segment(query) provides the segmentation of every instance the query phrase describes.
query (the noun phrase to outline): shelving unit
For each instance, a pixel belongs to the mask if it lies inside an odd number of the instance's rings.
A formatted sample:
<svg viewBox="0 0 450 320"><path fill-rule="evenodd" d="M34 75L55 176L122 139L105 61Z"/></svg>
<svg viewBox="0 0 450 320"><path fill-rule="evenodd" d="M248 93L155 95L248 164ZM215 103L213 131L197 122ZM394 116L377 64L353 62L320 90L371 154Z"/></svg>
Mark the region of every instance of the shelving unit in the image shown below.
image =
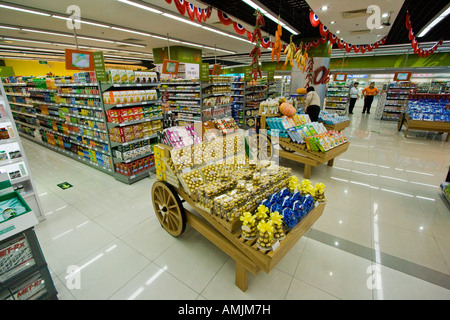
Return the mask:
<svg viewBox="0 0 450 320"><path fill-rule="evenodd" d="M0 300L57 300L57 292L53 282L33 228L29 228L25 230L0 241Z"/></svg>
<svg viewBox="0 0 450 320"><path fill-rule="evenodd" d="M261 102L267 99L268 87L267 81L262 81L262 82L255 84L247 82L245 83L243 111L243 122L242 127L245 129L253 128L256 122L255 118L256 118L259 110L259 106Z"/></svg>
<svg viewBox="0 0 450 320"><path fill-rule="evenodd" d="M155 170L153 154L153 145L157 144L159 139L158 133L162 132L162 119L163 119L160 95L157 89L160 84L159 82L153 82L151 83L136 83L120 84L100 83L100 89L104 115L107 120L105 133L107 132L109 139L106 141L111 152L112 158L113 176L118 180L127 184L131 184L147 177ZM123 102L113 97L120 92L133 90L133 102ZM154 90L151 100L149 90ZM145 96L145 100L138 99ZM105 102L105 97L109 98Z"/></svg>
<svg viewBox="0 0 450 320"><path fill-rule="evenodd" d="M232 112L232 116L237 124L242 127L244 122L243 116L243 112L245 92L245 83L243 77L233 77L233 80L231 84L232 100L231 110Z"/></svg>
<svg viewBox="0 0 450 320"><path fill-rule="evenodd" d="M57 78L45 79L27 78L17 84L7 83L7 96L13 106L14 118L20 131L20 135L41 145L113 176L118 180L130 184L148 176L154 167L151 147L158 143L158 133L162 131L162 114L161 101L156 90L160 82L147 83L99 83L95 78L74 80L66 78ZM137 139L113 140L110 133L119 130L124 133L131 128L136 131ZM104 95L116 91L127 91L131 94L119 102L104 101ZM109 113L114 112L120 113L124 110L133 114L121 115L120 121L109 121ZM148 90L154 90L156 96L151 100L147 100ZM130 171L117 170L124 164ZM132 151L133 156L124 158L121 156ZM128 99L134 101L128 104Z"/></svg>
<svg viewBox="0 0 450 320"><path fill-rule="evenodd" d="M19 132L29 130L29 134L35 133L36 129L29 124L28 121L36 120L32 113L34 109L27 105L30 115L22 115L17 112L13 113L9 101L11 94L7 94L3 85L4 84L0 84L1 93L0 100L0 130L1 134L0 139L0 172L8 175L8 177L13 189L19 192L33 212L33 216L39 221L45 220L44 214L32 177L24 150L20 139ZM20 85L6 86L7 89L19 88L27 96L24 84L20 82ZM8 93L14 93L11 89ZM17 120L20 117L24 121ZM23 131L19 131L21 127ZM18 121L16 125L15 121Z"/></svg>
<svg viewBox="0 0 450 320"><path fill-rule="evenodd" d="M172 113L176 114L176 118L178 125L188 125L231 116L231 95L232 97L230 77L211 77L209 82L192 81L184 80L175 80L167 82L161 82L161 94L167 98L167 102L170 106Z"/></svg>
<svg viewBox="0 0 450 320"><path fill-rule="evenodd" d="M408 102L410 93L412 89L416 89L418 85L411 83L400 83L398 84L391 84L387 91L382 114L381 120L387 120L398 121L401 114L404 112Z"/></svg>
<svg viewBox="0 0 450 320"><path fill-rule="evenodd" d="M345 82L333 82L328 86L324 105L326 106L323 108L329 112L333 112L338 114L343 115L347 114L348 107L350 102L349 97L350 88L346 84Z"/></svg>

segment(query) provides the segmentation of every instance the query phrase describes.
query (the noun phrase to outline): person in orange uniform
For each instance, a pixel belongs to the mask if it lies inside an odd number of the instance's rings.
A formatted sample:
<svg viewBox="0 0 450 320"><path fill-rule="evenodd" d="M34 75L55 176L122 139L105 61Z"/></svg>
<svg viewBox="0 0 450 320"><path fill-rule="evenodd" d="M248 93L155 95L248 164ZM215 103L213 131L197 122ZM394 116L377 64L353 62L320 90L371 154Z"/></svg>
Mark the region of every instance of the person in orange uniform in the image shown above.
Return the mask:
<svg viewBox="0 0 450 320"><path fill-rule="evenodd" d="M379 90L375 87L375 83L371 82L373 83L370 83L369 87L365 88L362 92L365 98L364 99L364 103L363 112L361 113L365 114L367 110L367 114L370 114L370 109L373 102L375 96L379 94Z"/></svg>

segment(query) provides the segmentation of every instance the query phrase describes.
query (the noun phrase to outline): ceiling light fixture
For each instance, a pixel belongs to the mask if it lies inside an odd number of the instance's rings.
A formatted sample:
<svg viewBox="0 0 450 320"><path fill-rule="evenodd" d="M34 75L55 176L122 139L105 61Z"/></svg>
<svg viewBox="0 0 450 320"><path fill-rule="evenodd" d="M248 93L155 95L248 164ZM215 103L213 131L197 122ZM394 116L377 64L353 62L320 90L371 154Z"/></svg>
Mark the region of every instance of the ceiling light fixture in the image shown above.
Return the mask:
<svg viewBox="0 0 450 320"><path fill-rule="evenodd" d="M168 13L162 13L162 16L164 16L178 21L186 23L192 25L196 27L201 27L203 26L199 24L191 21L192 20L185 19L175 15Z"/></svg>
<svg viewBox="0 0 450 320"><path fill-rule="evenodd" d="M23 12L30 13L43 16L50 16L50 14L37 11L33 10L26 9L18 7L16 7L8 5L0 4L0 8L10 9L13 10Z"/></svg>
<svg viewBox="0 0 450 320"><path fill-rule="evenodd" d="M21 30L23 31L37 33L52 35L68 37L73 37L73 35L71 35L59 33L50 32L37 30L31 29L22 28Z"/></svg>
<svg viewBox="0 0 450 320"><path fill-rule="evenodd" d="M332 24L332 25L336 23L336 21L331 21L330 24Z"/></svg>
<svg viewBox="0 0 450 320"><path fill-rule="evenodd" d="M79 19L75 19L76 21L80 23L85 24L101 27L106 28L111 28L111 26L99 23L96 23L84 20ZM68 17L57 15L51 15L51 17L63 20L66 20L71 21L72 19Z"/></svg>
<svg viewBox="0 0 450 320"><path fill-rule="evenodd" d="M111 29L115 30L122 31L135 34L146 36L151 36L150 34L136 31L128 29L116 27L111 27Z"/></svg>
<svg viewBox="0 0 450 320"><path fill-rule="evenodd" d="M125 0L117 0L123 3L137 7L141 9L149 11L155 13L159 14L163 14L163 12L159 10L155 9L151 7L136 3L131 1Z"/></svg>
<svg viewBox="0 0 450 320"><path fill-rule="evenodd" d="M423 37L432 29L443 20L450 14L450 4L445 8L432 20L431 20L429 24L428 24L419 32L418 37Z"/></svg>
<svg viewBox="0 0 450 320"><path fill-rule="evenodd" d="M321 10L324 11L328 10L328 6L323 6L322 5Z"/></svg>
<svg viewBox="0 0 450 320"><path fill-rule="evenodd" d="M250 0L240 0L242 1L251 7L257 10L260 10L263 15L276 23L281 25L282 27L290 32L295 35L298 35L299 33L285 23L281 21L277 18L271 13L266 10L259 5L254 2Z"/></svg>

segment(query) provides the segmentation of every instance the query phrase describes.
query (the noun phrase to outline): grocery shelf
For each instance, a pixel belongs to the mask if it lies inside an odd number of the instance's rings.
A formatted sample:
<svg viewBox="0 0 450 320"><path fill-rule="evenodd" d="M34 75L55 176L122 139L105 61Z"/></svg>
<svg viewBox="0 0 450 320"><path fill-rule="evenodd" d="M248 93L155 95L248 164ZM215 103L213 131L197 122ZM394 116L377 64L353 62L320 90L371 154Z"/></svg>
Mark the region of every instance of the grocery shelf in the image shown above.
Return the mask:
<svg viewBox="0 0 450 320"><path fill-rule="evenodd" d="M119 159L115 157L113 157L114 161L114 163L130 163L137 160L150 156L154 155L154 152L150 152L148 153L142 154L131 159L123 160L124 159Z"/></svg>
<svg viewBox="0 0 450 320"><path fill-rule="evenodd" d="M130 141L119 143L121 142L117 142L111 141L111 146L114 147L121 146L125 146L139 142L156 138L158 138L159 135L158 134L154 134L147 137L142 138Z"/></svg>
<svg viewBox="0 0 450 320"><path fill-rule="evenodd" d="M105 110L109 110L113 108L116 108L140 106L152 104L158 104L162 102L161 100L149 100L147 101L137 102L133 103L117 104L104 104L104 106Z"/></svg>
<svg viewBox="0 0 450 320"><path fill-rule="evenodd" d="M134 121L118 123L107 123L107 127L109 128L118 127L130 126L131 125L143 123L153 121L162 120L163 118L163 116L155 116L157 117L148 118Z"/></svg>

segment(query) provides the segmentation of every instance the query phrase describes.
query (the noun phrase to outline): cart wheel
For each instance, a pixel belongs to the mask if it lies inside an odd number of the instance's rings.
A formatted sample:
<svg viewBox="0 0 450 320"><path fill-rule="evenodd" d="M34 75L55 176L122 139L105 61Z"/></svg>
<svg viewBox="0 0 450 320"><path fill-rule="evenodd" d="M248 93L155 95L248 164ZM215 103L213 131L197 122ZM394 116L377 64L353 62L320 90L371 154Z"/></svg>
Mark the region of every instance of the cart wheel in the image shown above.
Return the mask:
<svg viewBox="0 0 450 320"><path fill-rule="evenodd" d="M248 137L248 143L250 150L256 151L256 156L258 160L271 160L273 155L273 147L269 136L257 134L253 135ZM259 146L263 147L267 144L267 151L265 152L260 153L260 151Z"/></svg>
<svg viewBox="0 0 450 320"><path fill-rule="evenodd" d="M398 125L398 131L400 131L401 130L404 123L404 115L405 114L401 113L399 118Z"/></svg>
<svg viewBox="0 0 450 320"><path fill-rule="evenodd" d="M164 182L158 181L153 184L152 191L152 201L156 215L162 226L168 233L175 237L180 236L185 231L186 225L186 216L184 209L176 191L168 184Z"/></svg>

